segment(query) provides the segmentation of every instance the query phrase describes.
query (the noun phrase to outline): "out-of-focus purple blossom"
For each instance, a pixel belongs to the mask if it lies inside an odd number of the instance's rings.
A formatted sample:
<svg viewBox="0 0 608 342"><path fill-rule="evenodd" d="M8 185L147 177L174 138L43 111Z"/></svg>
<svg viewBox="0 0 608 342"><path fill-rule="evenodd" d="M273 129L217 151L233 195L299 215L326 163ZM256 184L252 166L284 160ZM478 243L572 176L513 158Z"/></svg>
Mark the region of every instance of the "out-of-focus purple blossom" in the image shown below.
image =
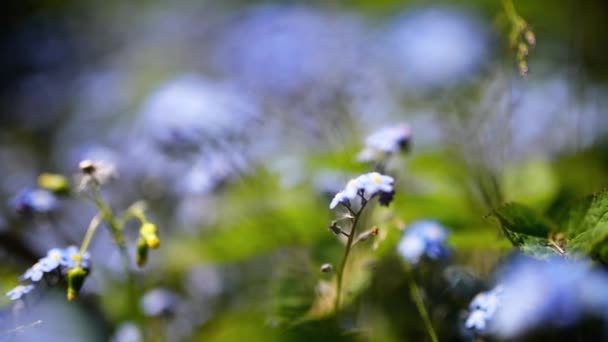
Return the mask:
<svg viewBox="0 0 608 342"><path fill-rule="evenodd" d="M16 212L25 215L36 213L44 214L52 212L58 208L58 201L54 194L44 189L25 189L15 196L12 201L12 205Z"/></svg>
<svg viewBox="0 0 608 342"><path fill-rule="evenodd" d="M487 292L479 293L472 301L469 307L469 314L465 322L465 328L471 330L477 334L484 334L490 325L494 317L496 311L500 305L503 292L503 287L500 285Z"/></svg>
<svg viewBox="0 0 608 342"><path fill-rule="evenodd" d="M330 204L330 209L335 209L339 204L352 205L354 200L361 194L365 200L369 200L378 194L380 203L382 205L388 206L392 200L394 193L394 180L392 177L375 172L371 172L359 176L349 181L344 189L335 195Z"/></svg>
<svg viewBox="0 0 608 342"><path fill-rule="evenodd" d="M148 97L139 116L139 124L138 139L149 137L156 143L169 150L191 150L198 151L204 143L212 144L217 140L229 138L237 138L248 130L259 116L255 101L245 95L240 91L228 84L215 82L192 75L187 75L168 82L163 85Z"/></svg>
<svg viewBox="0 0 608 342"><path fill-rule="evenodd" d="M178 302L178 298L173 292L166 289L159 288L148 291L142 298L140 303L143 313L147 316L153 317L170 315L175 312Z"/></svg>
<svg viewBox="0 0 608 342"><path fill-rule="evenodd" d="M365 148L358 154L358 160L365 162L368 162L377 160L392 154L395 154L407 148L410 142L411 136L411 127L407 124L403 123L393 126L385 127L368 136L365 141Z"/></svg>
<svg viewBox="0 0 608 342"><path fill-rule="evenodd" d="M420 220L411 224L406 230L398 245L398 253L408 262L412 264L416 264L420 261L422 257L426 257L432 260L439 260L444 259L449 256L449 250L446 245L446 241L448 234L447 230L443 226L437 222L432 220Z"/></svg>
<svg viewBox="0 0 608 342"><path fill-rule="evenodd" d="M594 317L608 321L608 294L604 290L608 285L608 275L598 270L591 269L589 263L585 261L575 261L555 258L545 261L520 258L506 268L499 277L499 281L504 287L504 294L494 317L492 332L503 338L512 339L534 331L555 328L570 327L586 317Z"/></svg>
<svg viewBox="0 0 608 342"><path fill-rule="evenodd" d="M144 341L143 335L140 329L134 323L130 322L126 322L119 325L109 342L140 342Z"/></svg>
<svg viewBox="0 0 608 342"><path fill-rule="evenodd" d="M19 299L26 294L30 292L35 288L34 285L29 284L27 285L19 285L17 286L13 289L6 293L6 297L7 296L12 300L17 300Z"/></svg>
<svg viewBox="0 0 608 342"><path fill-rule="evenodd" d="M410 12L398 18L391 26L386 35L386 62L398 82L409 89L416 89L449 85L461 80L468 79L473 75L488 55L487 38L487 30L472 16L462 12L446 8L429 8Z"/></svg>
<svg viewBox="0 0 608 342"><path fill-rule="evenodd" d="M327 96L344 84L349 73L355 64L357 48L363 35L361 25L355 17L319 12L309 8L294 6L258 6L236 19L225 39L221 39L216 60L218 67L247 87L275 99L291 98L295 95L306 96L316 93L318 97Z"/></svg>

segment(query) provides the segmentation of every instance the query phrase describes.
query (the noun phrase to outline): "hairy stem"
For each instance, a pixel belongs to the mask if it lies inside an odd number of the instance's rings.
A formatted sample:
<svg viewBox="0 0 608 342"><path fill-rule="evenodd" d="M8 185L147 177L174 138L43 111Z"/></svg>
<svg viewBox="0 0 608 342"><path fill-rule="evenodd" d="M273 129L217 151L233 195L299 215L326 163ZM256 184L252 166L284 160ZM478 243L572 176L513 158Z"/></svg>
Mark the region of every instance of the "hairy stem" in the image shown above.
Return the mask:
<svg viewBox="0 0 608 342"><path fill-rule="evenodd" d="M341 299L343 277L347 262L353 243L358 221L364 208L367 202L362 196L362 202L361 207L356 213L349 207L347 207L353 215L353 219L350 231L348 234L348 237L344 255L340 266L338 272L337 276L336 295L335 304L334 306L336 314L339 310Z"/></svg>

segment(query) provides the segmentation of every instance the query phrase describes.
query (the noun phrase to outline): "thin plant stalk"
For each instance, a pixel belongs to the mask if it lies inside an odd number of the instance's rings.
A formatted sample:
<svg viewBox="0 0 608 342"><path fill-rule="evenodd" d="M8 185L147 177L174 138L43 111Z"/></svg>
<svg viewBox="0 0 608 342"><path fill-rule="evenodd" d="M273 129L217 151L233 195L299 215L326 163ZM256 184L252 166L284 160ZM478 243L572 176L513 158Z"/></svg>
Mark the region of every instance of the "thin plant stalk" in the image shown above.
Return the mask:
<svg viewBox="0 0 608 342"><path fill-rule="evenodd" d="M427 310L425 306L419 289L415 281L410 268L408 265L407 269L408 275L408 283L410 291L411 298L414 302L422 320L424 324L426 330L432 342L439 342L431 321Z"/></svg>
<svg viewBox="0 0 608 342"><path fill-rule="evenodd" d="M349 255L354 241L354 237L356 233L357 224L361 215L361 214L367 203L367 200L361 195L361 208L356 213L349 207L351 206L346 206L349 211L353 217L350 232L348 233L348 237L346 246L343 258L338 271L337 277L336 294L336 298L334 307L336 312L338 312L340 306L342 290L342 285L344 273Z"/></svg>

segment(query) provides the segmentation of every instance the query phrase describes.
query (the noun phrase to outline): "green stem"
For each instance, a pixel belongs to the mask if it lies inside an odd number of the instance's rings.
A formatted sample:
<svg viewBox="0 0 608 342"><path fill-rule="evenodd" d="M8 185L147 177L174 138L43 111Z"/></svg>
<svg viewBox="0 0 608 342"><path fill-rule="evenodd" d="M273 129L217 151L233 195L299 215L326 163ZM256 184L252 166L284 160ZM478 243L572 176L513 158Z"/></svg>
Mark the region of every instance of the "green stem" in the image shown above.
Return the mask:
<svg viewBox="0 0 608 342"><path fill-rule="evenodd" d="M94 216L89 225L82 243L80 249L80 255L82 256L87 251L91 241L97 229L102 221L102 217L101 213L98 213L98 214Z"/></svg>
<svg viewBox="0 0 608 342"><path fill-rule="evenodd" d="M422 319L428 334L432 342L438 342L438 338L434 329L423 301L418 287L415 282L408 266L408 281L410 290L410 294L412 298Z"/></svg>
<svg viewBox="0 0 608 342"><path fill-rule="evenodd" d="M108 224L110 231L119 250L123 267L127 276L127 284L130 306L133 308L137 307L137 293L135 285L135 280L131 271L130 260L122 233L122 227L113 213L110 207L106 204L97 192L94 197L94 202L99 209L103 218Z"/></svg>
<svg viewBox="0 0 608 342"><path fill-rule="evenodd" d="M356 231L356 227L362 212L367 202L363 197L361 207L358 212L354 213L351 208L348 208L354 217L348 237L345 251L338 273L337 277L336 294L336 298L334 307L335 312L337 313L339 309L340 305L342 289L342 285L343 277L349 255L353 244L354 238Z"/></svg>

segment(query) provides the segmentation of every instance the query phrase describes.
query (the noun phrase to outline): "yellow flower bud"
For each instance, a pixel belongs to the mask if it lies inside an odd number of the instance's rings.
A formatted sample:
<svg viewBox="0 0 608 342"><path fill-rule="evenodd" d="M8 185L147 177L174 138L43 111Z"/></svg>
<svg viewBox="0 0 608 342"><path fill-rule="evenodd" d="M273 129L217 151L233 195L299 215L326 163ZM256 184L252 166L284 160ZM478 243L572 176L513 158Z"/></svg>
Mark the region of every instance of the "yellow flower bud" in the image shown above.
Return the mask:
<svg viewBox="0 0 608 342"><path fill-rule="evenodd" d="M68 179L64 176L59 174L43 173L38 176L38 185L42 188L49 191L56 193L67 193L69 190L69 184Z"/></svg>
<svg viewBox="0 0 608 342"><path fill-rule="evenodd" d="M73 301L77 296L83 284L85 279L88 274L89 273L79 266L69 270L67 276L68 287L67 292L67 297L68 301Z"/></svg>
<svg viewBox="0 0 608 342"><path fill-rule="evenodd" d="M152 235L148 235L144 237L148 247L151 249L155 249L159 247L160 245L160 240L156 234Z"/></svg>
<svg viewBox="0 0 608 342"><path fill-rule="evenodd" d="M160 240L157 233L157 226L151 223L147 222L141 225L140 232L140 236L144 239L146 243L149 248L154 249L158 248L160 244Z"/></svg>

